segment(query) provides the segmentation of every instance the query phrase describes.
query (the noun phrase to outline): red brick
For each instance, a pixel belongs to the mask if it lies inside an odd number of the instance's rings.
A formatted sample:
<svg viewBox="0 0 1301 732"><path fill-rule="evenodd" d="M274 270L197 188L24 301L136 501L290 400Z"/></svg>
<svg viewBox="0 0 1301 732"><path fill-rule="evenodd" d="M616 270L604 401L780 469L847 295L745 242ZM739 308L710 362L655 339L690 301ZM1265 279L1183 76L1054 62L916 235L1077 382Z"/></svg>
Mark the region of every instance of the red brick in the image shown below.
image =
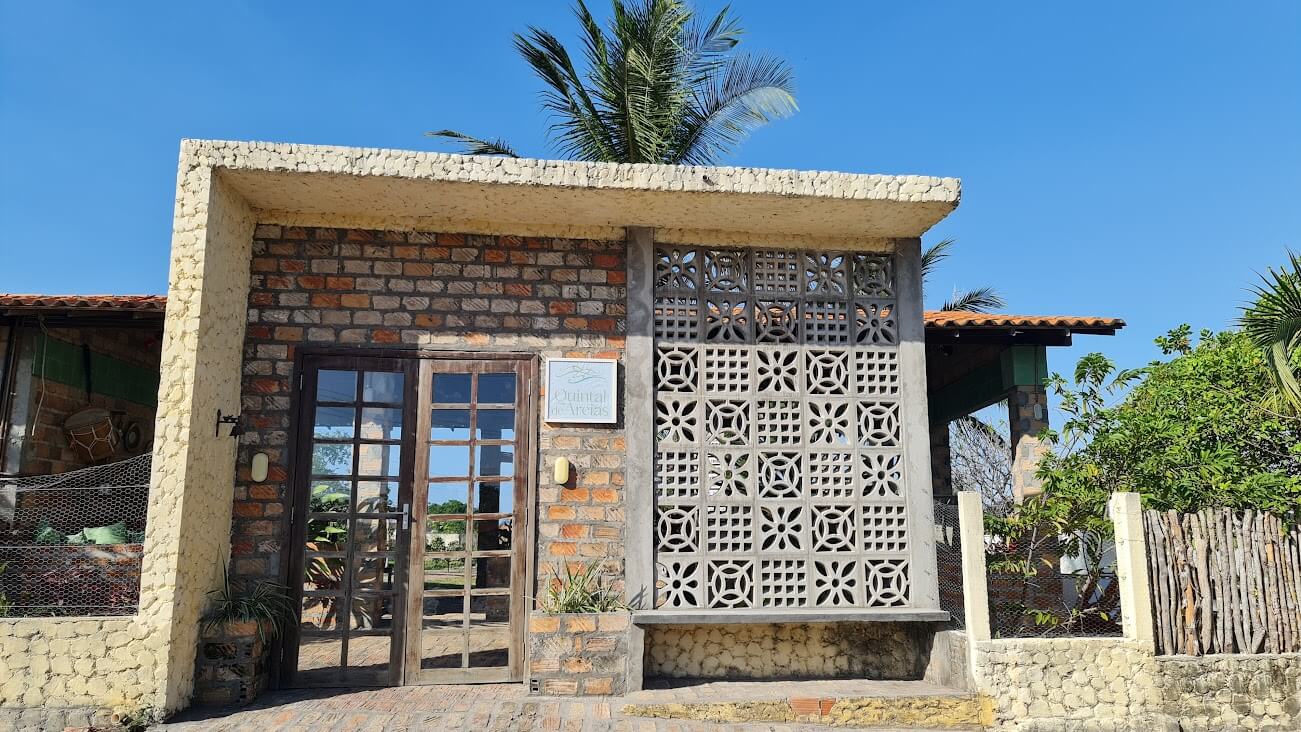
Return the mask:
<svg viewBox="0 0 1301 732"><path fill-rule="evenodd" d="M313 308L336 308L340 307L341 303L340 295L336 294L317 293L312 295L310 301Z"/></svg>
<svg viewBox="0 0 1301 732"><path fill-rule="evenodd" d="M401 342L400 332L388 329L378 329L373 331L371 337L373 342L391 344Z"/></svg>
<svg viewBox="0 0 1301 732"><path fill-rule="evenodd" d="M622 259L619 255L600 254L593 256L593 265L598 268L605 269L617 269L622 267Z"/></svg>
<svg viewBox="0 0 1301 732"><path fill-rule="evenodd" d="M235 502L233 509L236 516L247 518L259 517L263 515L263 504L254 502Z"/></svg>
<svg viewBox="0 0 1301 732"><path fill-rule="evenodd" d="M612 270L607 273L607 284L616 285L626 284L626 272L623 270Z"/></svg>
<svg viewBox="0 0 1301 732"><path fill-rule="evenodd" d="M266 377L255 379L249 384L250 388L257 393L272 394L281 392L283 387L284 383L281 379Z"/></svg>
<svg viewBox="0 0 1301 732"><path fill-rule="evenodd" d="M297 278L298 286L304 289L321 289L325 287L326 281L324 277L317 275L302 275Z"/></svg>
<svg viewBox="0 0 1301 732"><path fill-rule="evenodd" d="M576 512L574 508L567 506L552 505L547 507L548 512L547 515L550 520L572 520L576 518Z"/></svg>
<svg viewBox="0 0 1301 732"><path fill-rule="evenodd" d="M274 272L278 269L276 259L265 257L256 257L252 259L251 268L253 272Z"/></svg>
<svg viewBox="0 0 1301 732"><path fill-rule="evenodd" d="M560 631L560 618L553 615L539 615L529 618L529 633L555 633Z"/></svg>
<svg viewBox="0 0 1301 732"><path fill-rule="evenodd" d="M589 321L588 326L590 330L602 333L613 333L617 327L617 320L605 318L603 319L593 319Z"/></svg>
<svg viewBox="0 0 1301 732"><path fill-rule="evenodd" d="M301 327L287 326L280 326L275 328L275 339L283 341L301 341L303 336L303 330Z"/></svg>
<svg viewBox="0 0 1301 732"><path fill-rule="evenodd" d="M613 503L618 501L618 492L613 489L608 488L592 489L592 497L595 502L602 503Z"/></svg>
<svg viewBox="0 0 1301 732"><path fill-rule="evenodd" d="M464 244L465 239L463 234L443 233L439 233L437 236L437 240L438 244L446 246L460 246Z"/></svg>
<svg viewBox="0 0 1301 732"><path fill-rule="evenodd" d="M565 524L560 527L560 534L562 538L570 539L585 538L588 533L588 527L581 524Z"/></svg>
<svg viewBox="0 0 1301 732"><path fill-rule="evenodd" d="M416 246L401 245L392 247L393 257L399 259L417 259L420 255L420 247Z"/></svg>
<svg viewBox="0 0 1301 732"><path fill-rule="evenodd" d="M337 276L331 276L326 278L325 286L329 289L336 290L350 290L355 288L355 278L351 277Z"/></svg>
<svg viewBox="0 0 1301 732"><path fill-rule="evenodd" d="M531 297L533 293L533 287L527 284L513 283L506 283L503 288L504 295L519 297Z"/></svg>
<svg viewBox="0 0 1301 732"><path fill-rule="evenodd" d="M344 294L340 296L340 306L347 308L370 308L370 296L365 294Z"/></svg>
<svg viewBox="0 0 1301 732"><path fill-rule="evenodd" d="M550 303L549 308L549 313L553 315L566 315L576 313L576 303L572 300L563 300Z"/></svg>
<svg viewBox="0 0 1301 732"><path fill-rule="evenodd" d="M251 305L262 306L266 306L273 305L275 301L275 297L272 293L264 292L256 292L251 295L250 299Z"/></svg>
<svg viewBox="0 0 1301 732"><path fill-rule="evenodd" d="M414 325L419 327L434 328L442 327L445 320L444 316L433 314L417 314L414 319Z"/></svg>
<svg viewBox="0 0 1301 732"><path fill-rule="evenodd" d="M284 290L293 289L293 282L291 278L283 276L267 276L264 281L265 287L272 289L280 289Z"/></svg>
<svg viewBox="0 0 1301 732"><path fill-rule="evenodd" d="M504 250L494 249L484 250L483 260L488 263L506 263L509 258L509 253Z"/></svg>
<svg viewBox="0 0 1301 732"><path fill-rule="evenodd" d="M586 488L577 487L575 488L562 488L560 497L562 501L574 503L586 503L589 499L589 490Z"/></svg>
<svg viewBox="0 0 1301 732"><path fill-rule="evenodd" d="M576 554L577 548L576 544L572 542L552 542L549 549L551 554L558 556L572 556Z"/></svg>
<svg viewBox="0 0 1301 732"><path fill-rule="evenodd" d="M432 276L433 272L433 265L425 262L408 262L403 265L403 275L408 276L425 277Z"/></svg>
<svg viewBox="0 0 1301 732"><path fill-rule="evenodd" d="M280 271L288 273L297 273L306 271L306 261L301 259L281 259L279 262Z"/></svg>
<svg viewBox="0 0 1301 732"><path fill-rule="evenodd" d="M563 325L567 328L577 330L588 330L588 319L579 317L568 317L563 320Z"/></svg>
<svg viewBox="0 0 1301 732"><path fill-rule="evenodd" d="M269 326L253 325L247 327L246 334L247 339L258 340L270 339L272 330Z"/></svg>
<svg viewBox="0 0 1301 732"><path fill-rule="evenodd" d="M273 485L257 484L248 487L248 494L251 499L266 500L276 500L279 496L277 487Z"/></svg>
<svg viewBox="0 0 1301 732"><path fill-rule="evenodd" d="M430 260L445 260L450 258L450 249L446 247L427 246L422 249L422 258Z"/></svg>

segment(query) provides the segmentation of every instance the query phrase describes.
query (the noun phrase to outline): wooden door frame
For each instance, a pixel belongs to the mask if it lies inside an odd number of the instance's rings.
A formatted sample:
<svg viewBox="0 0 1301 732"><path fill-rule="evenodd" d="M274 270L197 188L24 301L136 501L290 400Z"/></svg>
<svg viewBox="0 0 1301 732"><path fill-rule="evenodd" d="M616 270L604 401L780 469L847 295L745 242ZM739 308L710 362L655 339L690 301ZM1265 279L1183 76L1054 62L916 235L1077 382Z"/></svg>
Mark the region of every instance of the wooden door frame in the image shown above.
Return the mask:
<svg viewBox="0 0 1301 732"><path fill-rule="evenodd" d="M512 655L510 679L522 680L527 659L527 630L536 588L538 454L540 356L536 353L512 351L477 351L370 347L302 346L294 350L289 413L291 417L286 444L286 511L290 521L287 543L281 547L281 583L289 587L295 606L294 621L276 642L278 652L272 654L271 677L277 687L293 684L300 638L301 588L303 554L301 547L306 531L307 496L300 495L299 482L307 476L302 473L304 451L310 449L312 431L306 411L316 403L305 382L309 362L336 359L369 359L408 360L418 380L424 360L515 361L526 398L522 434L516 448L520 461L516 468L517 481L522 477L525 499L520 520L524 542L522 569L523 582L512 598L512 614L519 603L518 629L512 629L512 643L518 643L520 652ZM412 594L408 583L413 555L409 552L418 528L414 527L408 533L408 545L399 550L409 566L398 591L395 578L395 591L407 597L407 603L399 603L403 615L402 644L397 643L398 633L393 634L392 685L408 684L407 654L396 652L399 646L413 645L419 655L418 634L414 644L407 639L407 612ZM404 419L413 419L412 425L428 427L428 415L420 416L418 395L404 410ZM406 465L417 456L414 443L403 458L404 469L410 468L412 500L415 496L415 464ZM418 432L411 430L413 443ZM415 670L419 671L418 657Z"/></svg>
<svg viewBox="0 0 1301 732"><path fill-rule="evenodd" d="M421 352L420 389L430 390L434 362L466 364L448 369L457 373L514 373L517 377L517 424L522 426L515 440L516 461L513 472L515 486L514 509L518 526L511 529L520 539L513 540L509 613L511 620L507 666L463 669L424 669L420 667L422 653L423 579L418 592L412 588L418 573L423 573L424 540L427 517L424 505L418 512L419 519L410 535L407 622L407 651L403 684L420 685L451 683L522 682L527 651L526 640L533 589L537 468L535 438L538 426L539 357L535 354L501 354L485 359L481 353L452 352ZM417 450L415 475L423 477L428 475L428 450ZM419 435L429 435L429 409L422 408L417 430ZM482 368L489 362L508 362L510 369ZM422 406L431 403L423 390L417 400ZM467 522L467 541L474 526ZM470 612L468 601L462 612Z"/></svg>
<svg viewBox="0 0 1301 732"><path fill-rule="evenodd" d="M370 370L404 374L403 422L413 424L418 417L416 400L409 397L415 392L416 364L396 353L365 353L336 349L295 354L294 384L298 385L291 398L290 455L287 477L290 526L288 543L281 547L282 566L288 567L282 578L294 605L294 621L282 636L279 654L273 654L279 667L274 675L283 685L300 687L385 686L400 683L403 674L401 649L405 641L405 602L394 601L390 648L389 670L382 672L358 672L356 677L337 682L299 683L297 662L302 636L301 618L306 531L310 494L304 489L310 481L311 471L301 469L310 462L313 431L310 411L316 407L315 389L319 371L334 366L341 369L364 371ZM414 476L414 434L414 430L402 437L397 505L412 502L414 479L403 487L401 476ZM406 572L394 571L393 592L399 599L406 595ZM398 569L408 565L407 545L400 540L395 548ZM352 559L350 547L344 566L350 570ZM351 607L345 602L344 616L351 615ZM410 530L399 528L398 537ZM351 528L347 545L353 544Z"/></svg>

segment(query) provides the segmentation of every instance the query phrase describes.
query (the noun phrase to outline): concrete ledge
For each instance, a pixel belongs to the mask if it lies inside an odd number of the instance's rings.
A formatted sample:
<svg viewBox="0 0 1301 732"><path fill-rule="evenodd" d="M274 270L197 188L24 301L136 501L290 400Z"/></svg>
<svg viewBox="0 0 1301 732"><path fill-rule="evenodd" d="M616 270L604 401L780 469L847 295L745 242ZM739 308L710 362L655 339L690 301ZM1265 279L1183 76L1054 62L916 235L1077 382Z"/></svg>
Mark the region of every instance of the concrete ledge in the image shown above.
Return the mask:
<svg viewBox="0 0 1301 732"><path fill-rule="evenodd" d="M647 610L633 611L633 624L641 625L672 624L695 625L708 624L754 624L818 622L947 622L952 618L947 611L937 610L895 609L841 609L808 609L763 610L755 611L677 611Z"/></svg>

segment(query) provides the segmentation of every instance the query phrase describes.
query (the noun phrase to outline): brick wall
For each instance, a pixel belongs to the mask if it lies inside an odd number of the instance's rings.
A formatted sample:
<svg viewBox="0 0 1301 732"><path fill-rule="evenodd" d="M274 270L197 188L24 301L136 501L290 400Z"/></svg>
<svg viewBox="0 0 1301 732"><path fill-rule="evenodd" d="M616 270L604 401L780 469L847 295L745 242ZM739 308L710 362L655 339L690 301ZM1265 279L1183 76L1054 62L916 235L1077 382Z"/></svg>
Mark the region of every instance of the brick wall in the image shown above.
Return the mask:
<svg viewBox="0 0 1301 732"><path fill-rule="evenodd" d="M89 405L123 413L125 421L140 426L141 445L129 453L120 448L113 460L140 454L148 450L152 442L161 344L160 333L149 328L50 329L50 348L43 348L40 336L28 341L32 363L28 411L29 429L23 442L19 472L23 474L57 474L84 467L90 464L69 442L63 427L64 420ZM82 343L89 345L93 355L92 392L87 400L81 350ZM124 388L150 376L152 388ZM56 352L63 357L56 363L50 360L50 352ZM41 378L42 368L52 374L51 378ZM128 391L135 393L135 398L126 398L123 394Z"/></svg>
<svg viewBox="0 0 1301 732"><path fill-rule="evenodd" d="M243 371L242 408L247 429L240 446L232 534L233 568L238 576L275 579L281 574L282 548L288 537L288 469L294 355L301 346L347 346L531 352L544 356L623 357L626 284L624 243L612 241L287 227L260 225L255 231ZM538 439L538 576L547 577L558 562L606 561L606 570L617 585L621 582L624 551L624 442L622 425L584 426L541 424ZM267 451L272 466L266 483L252 483L247 472L252 454ZM564 456L576 469L576 479L567 486L555 486L550 479L555 459Z"/></svg>
<svg viewBox="0 0 1301 732"><path fill-rule="evenodd" d="M576 696L621 695L627 691L631 647L629 614L625 612L589 614L569 614L549 615L538 612L532 615L529 622L529 662L528 675L531 693L553 696Z"/></svg>

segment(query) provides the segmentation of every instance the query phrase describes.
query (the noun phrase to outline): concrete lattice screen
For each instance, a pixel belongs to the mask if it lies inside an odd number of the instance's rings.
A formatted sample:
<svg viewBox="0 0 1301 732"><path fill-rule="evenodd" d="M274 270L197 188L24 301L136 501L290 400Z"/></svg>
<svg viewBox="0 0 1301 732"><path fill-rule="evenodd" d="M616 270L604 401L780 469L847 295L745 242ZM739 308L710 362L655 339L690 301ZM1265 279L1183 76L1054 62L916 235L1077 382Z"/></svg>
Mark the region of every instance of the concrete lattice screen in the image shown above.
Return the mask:
<svg viewBox="0 0 1301 732"><path fill-rule="evenodd" d="M657 607L665 609L708 608L909 607L909 524L905 485L894 255L765 249L716 249L664 245L656 250L654 278L656 488Z"/></svg>

